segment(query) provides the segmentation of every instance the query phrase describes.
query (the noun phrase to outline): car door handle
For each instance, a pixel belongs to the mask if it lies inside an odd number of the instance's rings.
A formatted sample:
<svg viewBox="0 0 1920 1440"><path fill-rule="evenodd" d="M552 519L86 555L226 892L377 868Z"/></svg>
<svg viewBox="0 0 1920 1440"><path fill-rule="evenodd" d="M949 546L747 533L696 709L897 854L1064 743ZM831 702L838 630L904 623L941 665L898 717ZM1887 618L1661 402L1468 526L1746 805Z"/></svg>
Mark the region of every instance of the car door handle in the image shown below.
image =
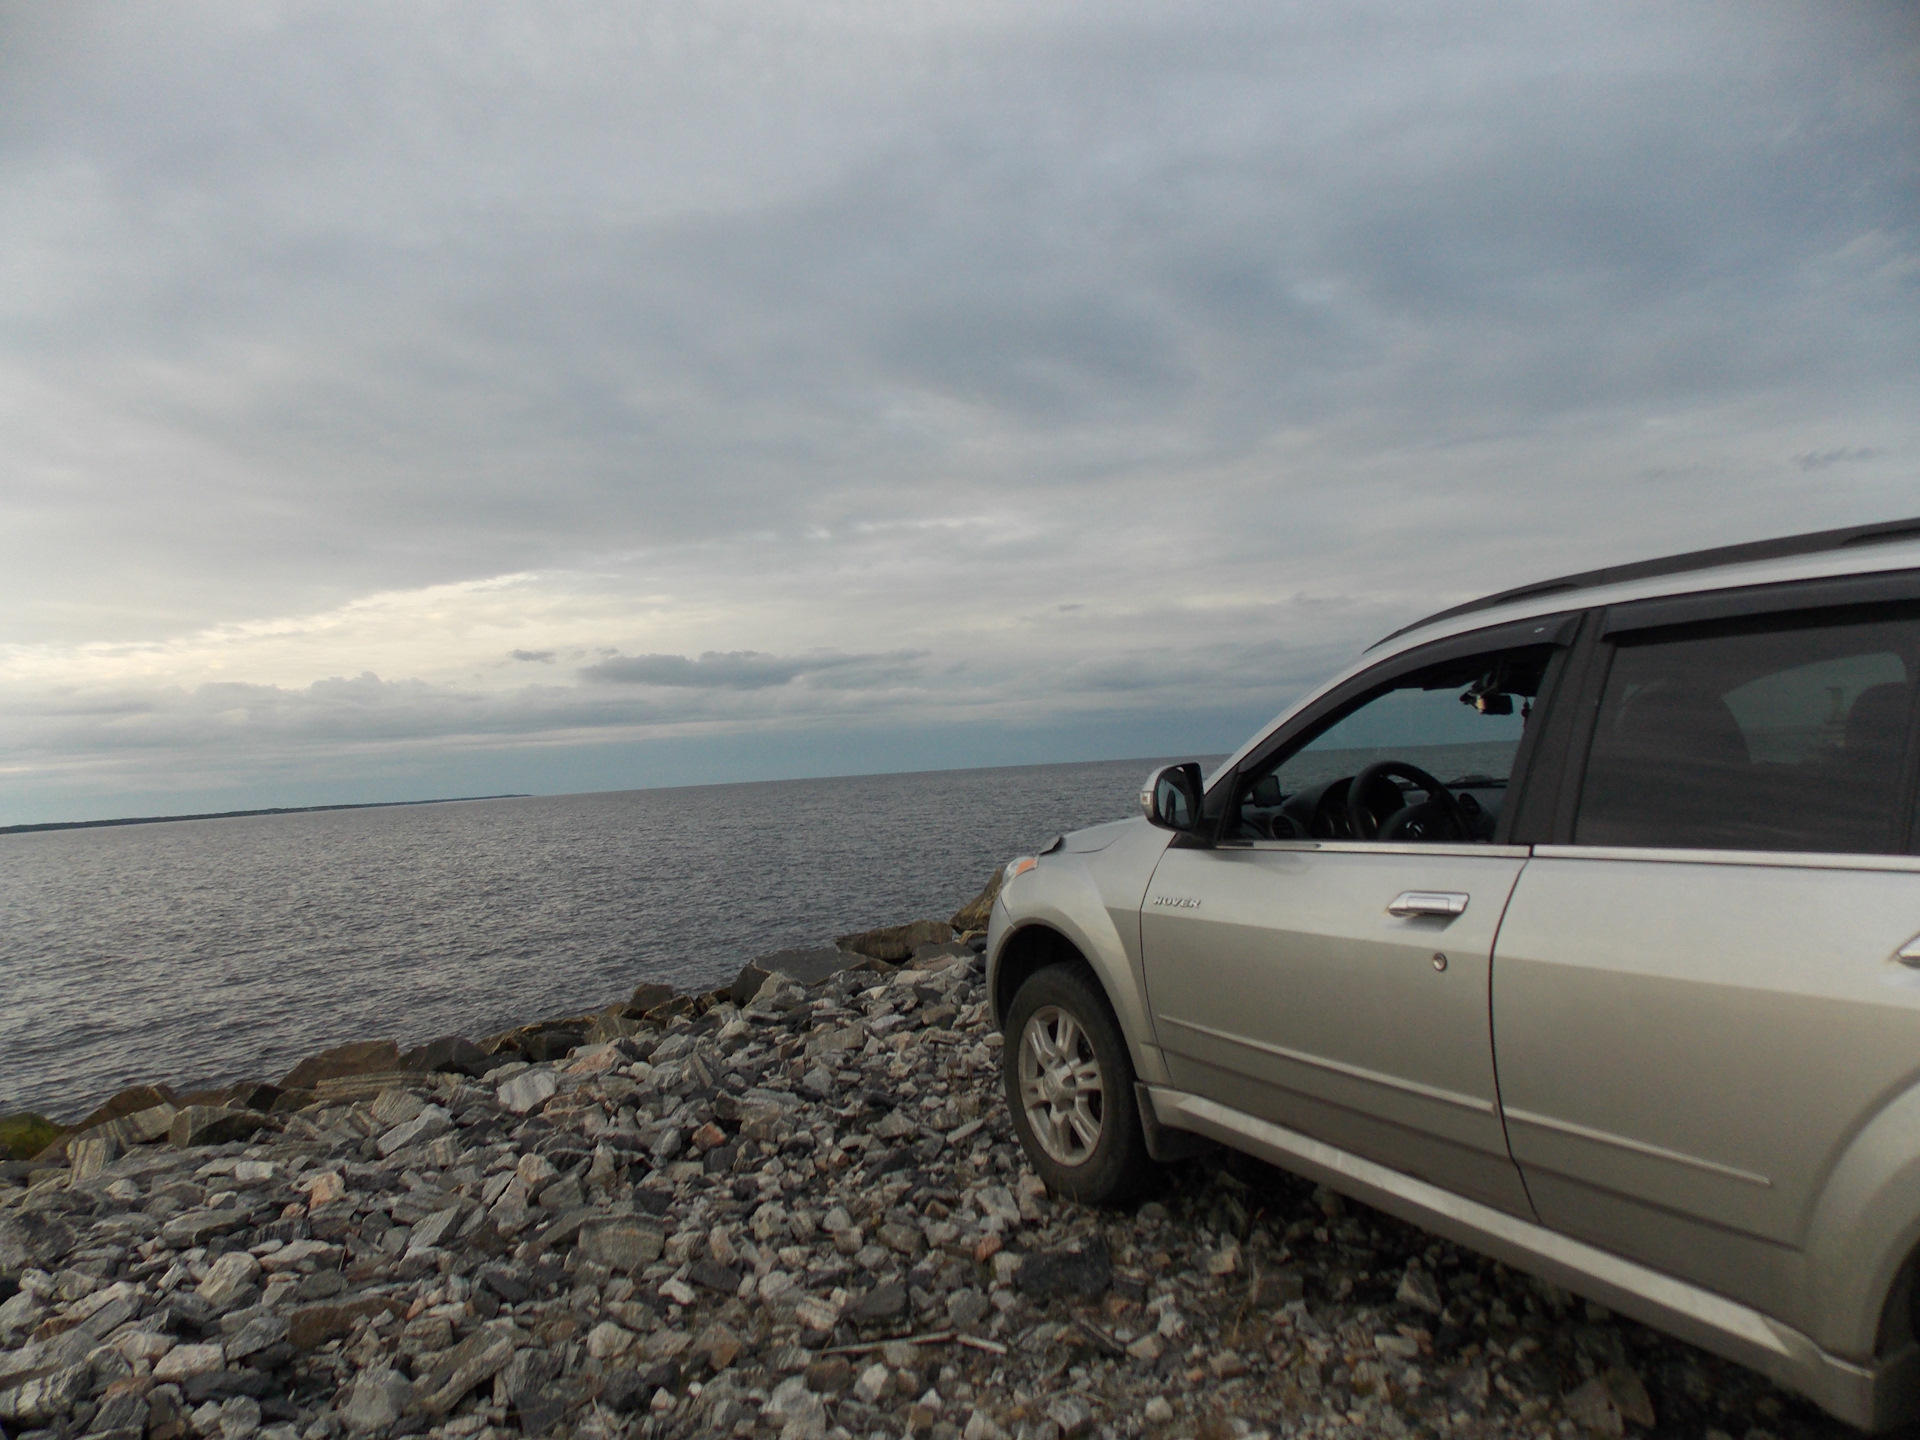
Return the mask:
<svg viewBox="0 0 1920 1440"><path fill-rule="evenodd" d="M1402 918L1420 916L1455 917L1465 912L1470 898L1468 894L1455 892L1406 891L1397 896L1387 907L1387 914Z"/></svg>

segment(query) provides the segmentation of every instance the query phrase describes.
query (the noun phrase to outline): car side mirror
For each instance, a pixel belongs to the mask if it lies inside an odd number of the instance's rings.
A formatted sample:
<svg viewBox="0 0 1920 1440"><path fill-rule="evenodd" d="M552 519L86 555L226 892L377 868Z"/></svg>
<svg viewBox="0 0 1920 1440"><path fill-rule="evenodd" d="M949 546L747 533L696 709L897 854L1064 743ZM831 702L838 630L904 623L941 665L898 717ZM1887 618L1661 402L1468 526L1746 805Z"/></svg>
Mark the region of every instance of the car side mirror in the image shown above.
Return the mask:
<svg viewBox="0 0 1920 1440"><path fill-rule="evenodd" d="M1179 833L1192 834L1198 829L1202 800L1202 771L1197 763L1188 762L1163 767L1149 774L1142 788L1140 798L1143 813L1151 825Z"/></svg>

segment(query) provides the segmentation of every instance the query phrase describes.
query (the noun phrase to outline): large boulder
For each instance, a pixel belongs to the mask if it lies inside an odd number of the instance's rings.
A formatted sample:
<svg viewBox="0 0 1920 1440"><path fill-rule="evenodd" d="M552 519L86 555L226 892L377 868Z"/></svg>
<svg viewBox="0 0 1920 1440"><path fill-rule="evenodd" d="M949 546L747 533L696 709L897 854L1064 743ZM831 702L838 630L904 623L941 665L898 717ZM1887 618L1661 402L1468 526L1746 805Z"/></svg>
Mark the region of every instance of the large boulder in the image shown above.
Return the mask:
<svg viewBox="0 0 1920 1440"><path fill-rule="evenodd" d="M31 1159L55 1145L66 1132L65 1127L37 1113L25 1112L0 1118L0 1158L25 1161Z"/></svg>
<svg viewBox="0 0 1920 1440"><path fill-rule="evenodd" d="M784 949L762 956L746 964L724 994L734 1004L744 1006L754 998L771 974L783 974L804 985L817 985L834 975L848 970L886 968L873 957L834 946L830 947Z"/></svg>
<svg viewBox="0 0 1920 1440"><path fill-rule="evenodd" d="M456 1073L478 1078L497 1063L471 1041L461 1036L445 1036L409 1050L400 1059L399 1068L408 1071L427 1073Z"/></svg>
<svg viewBox="0 0 1920 1440"><path fill-rule="evenodd" d="M919 920L903 925L885 927L840 937L835 941L839 949L850 951L858 955L897 964L912 956L916 947L921 945L946 943L953 938L953 928L948 922L937 920Z"/></svg>
<svg viewBox="0 0 1920 1440"><path fill-rule="evenodd" d="M221 1144L246 1138L273 1123L265 1115L245 1110L231 1110L220 1107L191 1105L182 1109L173 1117L170 1128L170 1138L175 1147L184 1148Z"/></svg>
<svg viewBox="0 0 1920 1440"><path fill-rule="evenodd" d="M973 931L984 931L988 926L992 907L1003 882L1005 866L996 867L985 888L952 917L950 923L954 932L961 934Z"/></svg>
<svg viewBox="0 0 1920 1440"><path fill-rule="evenodd" d="M395 1071L400 1069L400 1055L397 1044L391 1040L354 1042L327 1050L303 1060L279 1082L279 1089L315 1089L321 1080Z"/></svg>
<svg viewBox="0 0 1920 1440"><path fill-rule="evenodd" d="M677 993L672 986L651 982L643 982L635 988L627 1006L630 1011L641 1015L675 998Z"/></svg>

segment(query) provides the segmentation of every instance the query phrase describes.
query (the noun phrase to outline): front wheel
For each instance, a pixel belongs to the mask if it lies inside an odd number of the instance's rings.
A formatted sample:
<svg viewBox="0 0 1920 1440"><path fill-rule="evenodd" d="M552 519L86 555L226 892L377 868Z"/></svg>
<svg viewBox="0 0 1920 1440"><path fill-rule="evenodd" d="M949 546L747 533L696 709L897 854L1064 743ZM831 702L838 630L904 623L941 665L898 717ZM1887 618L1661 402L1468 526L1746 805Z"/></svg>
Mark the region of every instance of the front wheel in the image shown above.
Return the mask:
<svg viewBox="0 0 1920 1440"><path fill-rule="evenodd" d="M1015 1129L1037 1174L1053 1192L1084 1203L1105 1204L1125 1200L1138 1191L1152 1172L1138 1116L1133 1071L1125 1042L1103 994L1084 966L1062 964L1036 971L1019 989L1008 1012L1005 1087Z"/></svg>

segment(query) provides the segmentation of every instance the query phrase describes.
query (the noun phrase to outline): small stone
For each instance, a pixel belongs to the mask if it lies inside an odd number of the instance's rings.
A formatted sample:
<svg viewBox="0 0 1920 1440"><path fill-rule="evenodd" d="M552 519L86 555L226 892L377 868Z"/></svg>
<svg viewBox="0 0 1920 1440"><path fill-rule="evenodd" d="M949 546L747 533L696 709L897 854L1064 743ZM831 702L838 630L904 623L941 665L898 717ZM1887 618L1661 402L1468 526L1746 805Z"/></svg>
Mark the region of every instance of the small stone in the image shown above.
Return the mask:
<svg viewBox="0 0 1920 1440"><path fill-rule="evenodd" d="M412 1120L396 1126L378 1137L376 1145L383 1158L448 1133L454 1125L447 1111L438 1105L428 1105Z"/></svg>
<svg viewBox="0 0 1920 1440"><path fill-rule="evenodd" d="M289 1317L288 1342L298 1351L312 1350L334 1338L350 1334L359 1320L381 1313L391 1313L395 1307L393 1302L384 1297L370 1296L342 1302L309 1305L294 1310Z"/></svg>
<svg viewBox="0 0 1920 1440"><path fill-rule="evenodd" d="M50 1373L38 1375L16 1384L9 1380L9 1388L0 1391L0 1421L23 1430L37 1428L63 1416L86 1395L90 1382L90 1368L84 1363L59 1367ZM211 1347L217 1355L219 1347Z"/></svg>
<svg viewBox="0 0 1920 1440"><path fill-rule="evenodd" d="M412 1405L425 1414L436 1416L447 1414L475 1385L499 1372L511 1358L514 1349L512 1327L503 1321L474 1332L453 1349L418 1386Z"/></svg>
<svg viewBox="0 0 1920 1440"><path fill-rule="evenodd" d="M596 1359L603 1360L623 1354L632 1347L635 1337L631 1332L611 1321L604 1321L594 1326L587 1336L586 1343L588 1354Z"/></svg>
<svg viewBox="0 0 1920 1440"><path fill-rule="evenodd" d="M330 1204L344 1197L347 1190L346 1183L338 1171L323 1171L318 1173L302 1177L296 1187L307 1192L309 1208L316 1208Z"/></svg>
<svg viewBox="0 0 1920 1440"><path fill-rule="evenodd" d="M1654 1407L1644 1384L1634 1371L1620 1366L1605 1370L1603 1377L1610 1397L1624 1420L1645 1428L1652 1428L1656 1422Z"/></svg>
<svg viewBox="0 0 1920 1440"><path fill-rule="evenodd" d="M717 1372L730 1367L740 1354L743 1343L739 1335L722 1322L714 1321L703 1330L690 1348L695 1353L705 1356L711 1369Z"/></svg>
<svg viewBox="0 0 1920 1440"><path fill-rule="evenodd" d="M817 1394L836 1395L845 1390L854 1382L851 1362L845 1356L828 1356L815 1360L805 1370L805 1381L807 1388Z"/></svg>
<svg viewBox="0 0 1920 1440"><path fill-rule="evenodd" d="M982 1323L991 1312L991 1306L986 1297L977 1290L968 1288L952 1292L946 1299L946 1307L949 1324L960 1331L972 1330Z"/></svg>
<svg viewBox="0 0 1920 1440"><path fill-rule="evenodd" d="M1143 1408L1143 1416L1149 1423L1162 1424L1170 1422L1174 1417L1174 1412L1171 1404L1163 1395L1154 1395L1147 1400Z"/></svg>
<svg viewBox="0 0 1920 1440"><path fill-rule="evenodd" d="M1403 1360L1411 1360L1419 1357L1420 1347L1416 1340L1397 1334L1387 1334L1383 1333L1373 1336L1374 1351L1384 1357Z"/></svg>
<svg viewBox="0 0 1920 1440"><path fill-rule="evenodd" d="M1595 1375L1562 1399L1561 1406L1568 1419L1591 1435L1622 1437L1625 1428L1620 1412L1613 1402L1604 1377Z"/></svg>
<svg viewBox="0 0 1920 1440"><path fill-rule="evenodd" d="M909 1298L905 1286L897 1282L886 1282L873 1288L849 1306L846 1315L855 1325L867 1325L896 1319L906 1312Z"/></svg>
<svg viewBox="0 0 1920 1440"><path fill-rule="evenodd" d="M261 1271L261 1265L255 1257L243 1250L222 1255L214 1261L206 1276L195 1292L219 1314L231 1309L253 1292Z"/></svg>
<svg viewBox="0 0 1920 1440"><path fill-rule="evenodd" d="M237 1363L287 1340L290 1328L287 1316L272 1314L260 1314L246 1324L240 1331L227 1341L224 1347L225 1358L228 1363Z"/></svg>
<svg viewBox="0 0 1920 1440"><path fill-rule="evenodd" d="M1231 1379L1246 1374L1249 1368L1245 1359L1238 1352L1231 1350L1224 1350L1210 1357L1208 1363L1208 1370L1216 1380Z"/></svg>
<svg viewBox="0 0 1920 1440"><path fill-rule="evenodd" d="M877 1405L887 1394L891 1381L892 1373L886 1364L876 1363L863 1369L854 1382L853 1389L857 1398L869 1405Z"/></svg>
<svg viewBox="0 0 1920 1440"><path fill-rule="evenodd" d="M1217 1276L1226 1276L1236 1272L1240 1265L1240 1248L1238 1244L1230 1241L1208 1257L1207 1266L1208 1273Z"/></svg>
<svg viewBox="0 0 1920 1440"><path fill-rule="evenodd" d="M381 1366L361 1372L340 1412L341 1418L351 1431L361 1434L383 1430L395 1423L406 1409L412 1390L407 1380L392 1368Z"/></svg>
<svg viewBox="0 0 1920 1440"><path fill-rule="evenodd" d="M1445 1306L1434 1278L1424 1269L1413 1265L1408 1265L1395 1295L1396 1302L1438 1317Z"/></svg>
<svg viewBox="0 0 1920 1440"><path fill-rule="evenodd" d="M548 1070L536 1069L516 1075L498 1088L496 1098L499 1105L517 1115L524 1115L544 1104L558 1092L557 1078Z"/></svg>
<svg viewBox="0 0 1920 1440"><path fill-rule="evenodd" d="M1058 1427L1061 1434L1067 1440L1073 1440L1087 1431L1092 1424L1093 1414L1091 1407L1079 1395L1069 1394L1055 1399L1046 1406L1044 1414Z"/></svg>
<svg viewBox="0 0 1920 1440"><path fill-rule="evenodd" d="M580 1250L588 1259L614 1270L631 1274L637 1272L660 1257L664 1250L665 1230L657 1221L637 1218L615 1218L590 1223L582 1227L578 1242Z"/></svg>
<svg viewBox="0 0 1920 1440"><path fill-rule="evenodd" d="M890 1250L909 1257L916 1255L924 1247L924 1239L918 1230L902 1224L890 1223L881 1225L876 1232L876 1239Z"/></svg>
<svg viewBox="0 0 1920 1440"><path fill-rule="evenodd" d="M815 1296L804 1296L795 1305L795 1317L804 1329L823 1333L829 1331L839 1322L841 1309L829 1301Z"/></svg>
<svg viewBox="0 0 1920 1440"><path fill-rule="evenodd" d="M180 1383L200 1375L210 1374L222 1368L224 1360L221 1346L216 1344L176 1345L154 1365L153 1378L157 1383Z"/></svg>
<svg viewBox="0 0 1920 1440"><path fill-rule="evenodd" d="M1023 1294L1042 1300L1072 1297L1092 1299L1104 1294L1112 1284L1112 1273L1109 1255L1104 1242L1095 1240L1079 1250L1036 1251L1022 1259L1014 1278L1015 1287Z"/></svg>

